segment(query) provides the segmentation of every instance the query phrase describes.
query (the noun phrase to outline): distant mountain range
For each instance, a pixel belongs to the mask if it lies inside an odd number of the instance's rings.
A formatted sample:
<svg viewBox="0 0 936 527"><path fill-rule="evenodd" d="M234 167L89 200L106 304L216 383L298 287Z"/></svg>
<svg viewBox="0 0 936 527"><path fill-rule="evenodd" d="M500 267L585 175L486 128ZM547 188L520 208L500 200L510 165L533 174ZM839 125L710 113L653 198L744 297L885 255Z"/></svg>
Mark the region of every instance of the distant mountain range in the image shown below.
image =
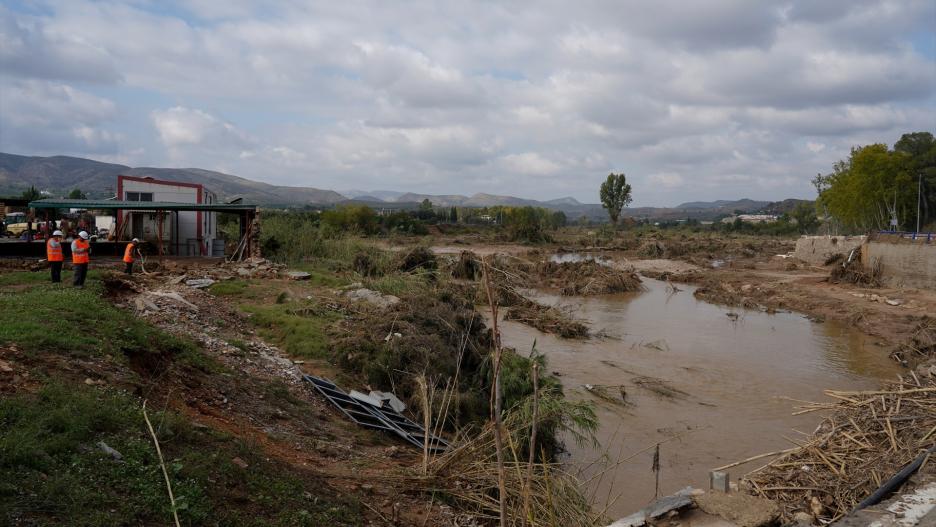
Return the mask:
<svg viewBox="0 0 936 527"><path fill-rule="evenodd" d="M457 195L435 195L385 190L350 190L339 192L308 187L277 186L219 172L195 168L174 169L170 168L132 167L67 156L39 157L0 153L0 195L16 196L31 185L54 196L63 196L76 187L92 198L108 198L114 195L117 175L147 176L164 180L202 183L225 201L237 198L260 205L278 207L307 206L331 206L343 203L360 203L382 208L414 209L426 198L435 206L481 207L501 205L514 206L536 206L562 211L572 220L583 217L600 220L608 218L600 204L584 204L571 197L542 201L509 196L478 193L471 196ZM799 200L787 200L775 203L742 199L732 201L690 202L671 208L648 207L624 209L623 216L642 218L671 219L694 218L704 220L731 214L735 211L752 212L776 209L782 212L791 209Z"/></svg>
<svg viewBox="0 0 936 527"><path fill-rule="evenodd" d="M224 199L241 197L246 201L266 204L289 205L310 203L331 204L346 200L344 196L333 191L306 187L277 186L223 173L195 168L176 169L143 167L132 168L124 165L104 163L87 159L63 156L35 157L0 153L0 190L5 194L18 193L32 185L41 190L46 190L58 195L64 194L77 187L92 197L110 197L114 195L117 175L147 176L162 180L194 182L201 183Z"/></svg>

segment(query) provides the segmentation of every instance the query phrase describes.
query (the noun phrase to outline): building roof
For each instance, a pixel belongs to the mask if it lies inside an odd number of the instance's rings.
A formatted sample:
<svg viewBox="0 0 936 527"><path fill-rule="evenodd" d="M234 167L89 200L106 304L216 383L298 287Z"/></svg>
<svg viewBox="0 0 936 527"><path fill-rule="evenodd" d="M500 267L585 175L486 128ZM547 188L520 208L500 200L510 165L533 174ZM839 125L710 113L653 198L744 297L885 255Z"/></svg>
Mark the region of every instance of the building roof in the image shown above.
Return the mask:
<svg viewBox="0 0 936 527"><path fill-rule="evenodd" d="M257 209L257 205L244 203L228 204L219 203L211 204L204 204L169 202L150 202L111 200L54 199L43 199L30 202L28 207L36 209L62 209L71 208L101 210L126 210L197 211L234 212L253 211Z"/></svg>

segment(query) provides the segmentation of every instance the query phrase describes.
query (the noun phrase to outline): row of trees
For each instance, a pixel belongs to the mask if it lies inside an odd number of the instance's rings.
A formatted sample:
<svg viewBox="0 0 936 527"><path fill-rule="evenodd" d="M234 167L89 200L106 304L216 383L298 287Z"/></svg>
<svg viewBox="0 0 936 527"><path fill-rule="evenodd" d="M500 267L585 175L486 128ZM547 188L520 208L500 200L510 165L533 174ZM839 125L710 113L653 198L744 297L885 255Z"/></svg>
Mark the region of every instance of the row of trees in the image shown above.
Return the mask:
<svg viewBox="0 0 936 527"><path fill-rule="evenodd" d="M20 197L22 199L29 201L35 201L43 198L42 193L34 186L30 186L28 189L24 190ZM79 189L74 189L65 197L68 199L88 199L85 193Z"/></svg>
<svg viewBox="0 0 936 527"><path fill-rule="evenodd" d="M903 134L892 149L881 143L853 148L848 159L836 163L831 174L817 176L814 181L818 194L817 206L843 229L858 232L884 229L915 230L918 224L932 229L936 218L936 139L929 131Z"/></svg>

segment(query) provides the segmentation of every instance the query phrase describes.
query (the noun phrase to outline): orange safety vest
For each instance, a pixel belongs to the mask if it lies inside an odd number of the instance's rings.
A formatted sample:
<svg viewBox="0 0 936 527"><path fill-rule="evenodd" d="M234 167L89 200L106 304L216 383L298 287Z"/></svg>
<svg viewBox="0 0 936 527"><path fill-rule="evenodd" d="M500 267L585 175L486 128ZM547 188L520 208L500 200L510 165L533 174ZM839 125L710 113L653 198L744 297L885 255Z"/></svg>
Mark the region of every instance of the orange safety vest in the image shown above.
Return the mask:
<svg viewBox="0 0 936 527"><path fill-rule="evenodd" d="M72 247L72 264L89 264L89 254L90 244L87 240L78 239L74 240Z"/></svg>
<svg viewBox="0 0 936 527"><path fill-rule="evenodd" d="M128 243L125 249L125 252L123 258L123 262L128 263L134 263L133 252L135 245L132 243Z"/></svg>
<svg viewBox="0 0 936 527"><path fill-rule="evenodd" d="M62 247L61 242L57 241L53 238L50 238L47 242L47 260L50 262L61 262L64 260Z"/></svg>

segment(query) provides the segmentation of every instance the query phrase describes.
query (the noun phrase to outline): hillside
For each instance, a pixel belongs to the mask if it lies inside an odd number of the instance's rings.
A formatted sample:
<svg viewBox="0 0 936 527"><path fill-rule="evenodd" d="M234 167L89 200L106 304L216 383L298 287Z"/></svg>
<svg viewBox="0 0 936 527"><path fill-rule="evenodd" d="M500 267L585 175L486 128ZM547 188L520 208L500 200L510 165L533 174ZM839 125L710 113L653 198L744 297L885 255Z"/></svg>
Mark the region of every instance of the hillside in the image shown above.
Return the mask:
<svg viewBox="0 0 936 527"><path fill-rule="evenodd" d="M713 209L742 210L746 212L751 211L758 210L771 203L766 201L759 201L748 199L741 199L739 200L718 200L710 202L689 202L680 204L675 207L677 209Z"/></svg>
<svg viewBox="0 0 936 527"><path fill-rule="evenodd" d="M18 193L31 186L60 195L78 187L93 197L108 197L113 195L117 175L147 176L172 181L185 181L201 183L225 200L241 197L245 200L263 204L298 205L310 203L329 204L344 200L343 196L334 191L305 187L293 187L277 186L219 172L194 168L176 168L133 167L65 156L39 157L0 153L0 192L7 194Z"/></svg>
<svg viewBox="0 0 936 527"><path fill-rule="evenodd" d="M582 203L571 197L541 201L511 196L479 193L469 196L457 194L439 195L383 190L351 190L344 193L307 187L278 186L224 173L196 168L176 168L134 167L66 156L40 157L0 153L0 195L17 195L31 185L55 195L62 195L77 187L93 198L113 197L117 175L149 176L159 179L202 183L224 200L241 197L246 201L265 206L325 206L346 203L362 204L382 208L415 209L426 198L438 207L536 206L564 212L571 222L583 217L595 221L605 221L608 213L598 204ZM708 220L719 218L739 210L746 212L766 210L772 202L741 199L683 203L675 207L652 207L626 208L622 214L626 217L674 220L689 218ZM776 204L780 210L789 210L792 199Z"/></svg>

